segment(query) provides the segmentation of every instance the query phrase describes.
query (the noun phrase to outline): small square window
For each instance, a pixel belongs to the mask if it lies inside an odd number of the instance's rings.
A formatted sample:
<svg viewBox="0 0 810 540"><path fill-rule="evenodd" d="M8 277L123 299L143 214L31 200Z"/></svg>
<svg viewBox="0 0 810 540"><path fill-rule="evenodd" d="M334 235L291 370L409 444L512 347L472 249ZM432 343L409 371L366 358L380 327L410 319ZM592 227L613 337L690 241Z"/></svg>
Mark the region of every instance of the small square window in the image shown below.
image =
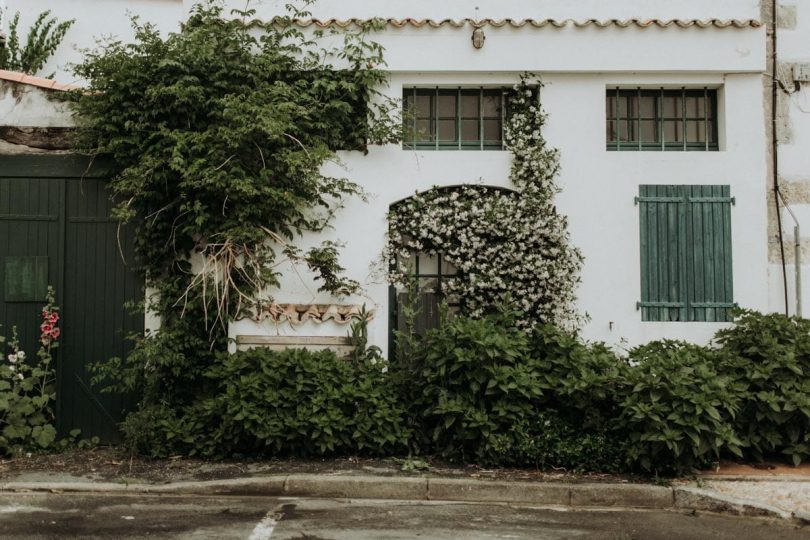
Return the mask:
<svg viewBox="0 0 810 540"><path fill-rule="evenodd" d="M444 88L425 89L421 88L404 88L403 93L403 105L405 109L406 134L403 146L409 148L444 150L499 150L503 149L503 120L505 100L505 93L503 89L465 88L448 89Z"/></svg>
<svg viewBox="0 0 810 540"><path fill-rule="evenodd" d="M717 91L713 89L663 89L657 90L616 88L606 90L607 149L624 151L643 150L692 150L715 151L719 149L715 118L717 117Z"/></svg>

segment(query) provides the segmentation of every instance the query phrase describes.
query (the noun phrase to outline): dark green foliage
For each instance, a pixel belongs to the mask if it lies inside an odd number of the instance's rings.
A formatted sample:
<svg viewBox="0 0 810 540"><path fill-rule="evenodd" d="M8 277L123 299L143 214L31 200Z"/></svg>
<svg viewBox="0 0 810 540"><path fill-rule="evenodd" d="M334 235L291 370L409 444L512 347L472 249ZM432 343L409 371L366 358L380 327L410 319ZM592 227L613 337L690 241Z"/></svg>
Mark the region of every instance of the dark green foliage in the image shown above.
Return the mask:
<svg viewBox="0 0 810 540"><path fill-rule="evenodd" d="M633 366L626 373L626 394L621 404L618 432L628 439L627 456L629 463L650 472L664 473L689 471L693 467L700 467L718 459L722 452L742 456L741 442L734 433L732 423L739 409L742 389L729 374L723 373L718 352L710 348L674 341L654 342L631 351L629 360Z"/></svg>
<svg viewBox="0 0 810 540"><path fill-rule="evenodd" d="M773 314L762 314L750 311L738 311L733 328L717 332L716 341L722 348L726 370L741 384L747 387L735 425L740 438L749 446L750 455L757 459L776 454L788 455L796 465L810 458L810 320Z"/></svg>
<svg viewBox="0 0 810 540"><path fill-rule="evenodd" d="M574 425L589 429L603 430L617 414L621 386L628 365L603 343L586 343L576 335L562 331L552 326L543 326L535 329L531 336L530 355L533 365L539 374L540 386L543 392L542 404L546 408L554 410L559 417Z"/></svg>
<svg viewBox="0 0 810 540"><path fill-rule="evenodd" d="M271 301L282 258L307 266L321 282L320 290L340 295L355 292L360 285L342 274L337 243L329 241L305 251L294 244L301 233L322 231L347 197L362 196L360 188L347 179L321 174L324 163L336 159L336 149L364 149L368 143L397 137L392 124L371 101L385 77L380 46L367 40L363 29L341 31L335 47L323 42L325 31L306 36L292 23L249 28L242 22L254 16L252 11L225 13L220 2L211 0L195 7L180 31L162 36L153 26L133 20L135 43L103 42L75 68L78 76L89 81L89 91L70 93L81 129L80 151L112 159L112 188L118 202L116 215L136 225L136 249L148 282L156 293L148 301L148 309L160 317L161 332L137 338L137 347L128 358L111 360L96 366L95 382L109 389L141 392L140 414L127 423L126 432L132 441L140 440L135 428L151 419L166 423L165 433L183 432L182 417L195 415L203 402L222 390L207 374L209 368L221 364L220 352L226 348L226 325L236 317L251 315ZM290 17L307 16L291 8ZM190 259L202 263L192 269Z"/></svg>
<svg viewBox="0 0 810 540"><path fill-rule="evenodd" d="M428 332L413 351L409 372L403 376L406 399L422 439L418 443L422 451L434 451L449 459L491 463L499 461L503 440L514 426L534 413L533 403L541 394L538 374L527 360L529 351L527 334L516 328L509 314L496 314L478 320L465 317L457 317L445 322L442 327Z"/></svg>
<svg viewBox="0 0 810 540"><path fill-rule="evenodd" d="M381 362L354 362L339 358L331 351L310 352L302 349L279 351L257 349L229 355L223 354L207 374L215 388L212 395L179 412L160 406L148 408L130 416L125 426L129 440L140 452L159 457L175 452L212 457L239 455L264 456L291 455L313 456L343 454L386 455L404 451L410 435L390 378L384 372L385 364Z"/></svg>
<svg viewBox="0 0 810 540"><path fill-rule="evenodd" d="M47 10L39 15L29 30L25 43L21 44L20 36L18 32L20 13L16 12L9 25L9 34L6 45L0 48L0 69L22 72L33 75L40 71L47 61L55 52L69 29L75 21L71 20L60 22L54 17L50 17L51 11Z"/></svg>
<svg viewBox="0 0 810 540"><path fill-rule="evenodd" d="M562 421L556 412L541 411L515 425L509 433L495 439L502 444L499 465L525 467L533 466L540 470L559 469L575 472L599 472L616 473L625 469L624 450L621 439L614 434L603 431L585 430Z"/></svg>

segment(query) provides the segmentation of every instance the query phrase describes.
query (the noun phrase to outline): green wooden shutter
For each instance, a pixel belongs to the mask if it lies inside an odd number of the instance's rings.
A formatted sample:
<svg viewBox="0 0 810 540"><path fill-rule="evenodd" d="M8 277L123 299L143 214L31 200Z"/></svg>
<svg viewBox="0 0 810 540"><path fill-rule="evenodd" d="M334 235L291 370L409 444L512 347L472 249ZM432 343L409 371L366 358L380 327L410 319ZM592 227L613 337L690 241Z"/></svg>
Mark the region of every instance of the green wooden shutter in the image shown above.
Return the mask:
<svg viewBox="0 0 810 540"><path fill-rule="evenodd" d="M697 321L722 322L730 320L729 308L733 307L732 259L731 236L731 208L732 200L729 186L683 186L689 217L689 234L690 246L687 263L691 285L689 289L689 320Z"/></svg>
<svg viewBox="0 0 810 540"><path fill-rule="evenodd" d="M644 321L726 321L730 319L729 309L733 304L730 210L732 202L729 186L641 185L637 200L640 210L641 300L638 304Z"/></svg>

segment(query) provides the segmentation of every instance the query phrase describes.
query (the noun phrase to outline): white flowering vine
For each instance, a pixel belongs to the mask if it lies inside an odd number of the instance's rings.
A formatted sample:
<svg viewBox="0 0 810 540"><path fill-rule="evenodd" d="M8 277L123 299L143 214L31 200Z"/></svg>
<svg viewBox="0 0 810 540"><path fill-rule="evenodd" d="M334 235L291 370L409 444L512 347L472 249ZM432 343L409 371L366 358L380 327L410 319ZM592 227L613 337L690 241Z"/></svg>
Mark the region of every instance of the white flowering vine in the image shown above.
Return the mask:
<svg viewBox="0 0 810 540"><path fill-rule="evenodd" d="M528 330L538 324L549 323L568 328L576 327L582 320L576 308L576 289L582 264L582 255L570 242L566 218L558 213L553 199L559 189L555 181L559 168L559 151L549 146L541 134L546 118L538 100L538 84L533 86L525 75L511 93L505 132L506 147L513 155L510 177L515 191L480 185L467 185L450 188L436 187L399 203L390 209L387 254L390 264L389 280L395 285L404 286L410 281L409 257L414 253L439 254L458 271L454 279L442 280L441 295L460 300L465 314L478 318L509 298L514 308L523 314L519 323Z"/></svg>

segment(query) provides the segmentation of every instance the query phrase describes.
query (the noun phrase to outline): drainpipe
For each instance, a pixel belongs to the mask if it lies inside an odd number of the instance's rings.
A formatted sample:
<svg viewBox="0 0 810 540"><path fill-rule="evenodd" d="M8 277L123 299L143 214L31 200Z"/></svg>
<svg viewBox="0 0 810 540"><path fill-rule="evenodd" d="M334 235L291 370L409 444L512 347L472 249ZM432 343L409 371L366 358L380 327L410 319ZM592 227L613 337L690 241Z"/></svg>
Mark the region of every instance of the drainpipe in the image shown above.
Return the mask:
<svg viewBox="0 0 810 540"><path fill-rule="evenodd" d="M802 286L801 273L802 259L801 240L800 225L796 216L780 192L779 196L785 209L787 210L794 224L794 259L795 281L795 298L796 300L795 315L802 318Z"/></svg>
<svg viewBox="0 0 810 540"><path fill-rule="evenodd" d="M772 74L772 102L771 119L773 184L774 200L776 211L777 226L782 270L784 297L784 304L785 316L789 315L788 285L787 270L785 260L785 253L780 204L782 197L779 186L779 177L777 113L778 103L777 32L777 18L778 0L772 0L771 25L771 39L772 55L771 60Z"/></svg>

